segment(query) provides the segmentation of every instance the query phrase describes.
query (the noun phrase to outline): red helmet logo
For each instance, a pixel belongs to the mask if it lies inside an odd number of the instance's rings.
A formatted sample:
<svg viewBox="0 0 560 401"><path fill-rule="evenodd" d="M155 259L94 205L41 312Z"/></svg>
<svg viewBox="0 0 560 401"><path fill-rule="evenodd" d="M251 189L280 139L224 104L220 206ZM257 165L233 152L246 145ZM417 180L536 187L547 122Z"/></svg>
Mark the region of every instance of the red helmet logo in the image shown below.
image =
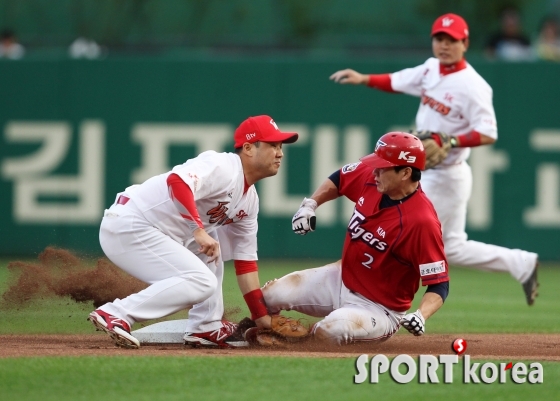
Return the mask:
<svg viewBox="0 0 560 401"><path fill-rule="evenodd" d="M377 168L381 168L399 166L408 166L417 168L421 170L425 170L425 161L426 157L423 145L420 139L410 133L398 132L389 132L381 137L376 144L374 153L359 159L365 164L371 167Z"/></svg>

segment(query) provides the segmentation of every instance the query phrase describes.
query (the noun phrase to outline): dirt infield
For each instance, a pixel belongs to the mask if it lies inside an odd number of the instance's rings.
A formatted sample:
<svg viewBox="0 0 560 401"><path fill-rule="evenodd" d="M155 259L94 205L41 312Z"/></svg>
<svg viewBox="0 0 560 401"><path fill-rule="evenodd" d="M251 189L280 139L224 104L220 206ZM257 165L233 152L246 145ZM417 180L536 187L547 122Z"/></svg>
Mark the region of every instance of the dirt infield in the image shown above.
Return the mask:
<svg viewBox="0 0 560 401"><path fill-rule="evenodd" d="M421 354L451 354L451 344L457 335L427 335L418 338L407 335L398 335L383 343L362 343L344 346L331 346L310 342L290 345L284 348L214 349L185 347L181 345L149 345L137 350L120 349L115 347L108 336L101 334L89 335L0 335L0 358L34 357L43 356L109 356L113 355L126 356L247 356L322 357L332 358L353 357L362 354L384 354L388 356L407 354L414 356ZM506 360L511 361L521 360L538 361L560 361L560 334L475 334L463 336L468 345L467 352L473 358Z"/></svg>

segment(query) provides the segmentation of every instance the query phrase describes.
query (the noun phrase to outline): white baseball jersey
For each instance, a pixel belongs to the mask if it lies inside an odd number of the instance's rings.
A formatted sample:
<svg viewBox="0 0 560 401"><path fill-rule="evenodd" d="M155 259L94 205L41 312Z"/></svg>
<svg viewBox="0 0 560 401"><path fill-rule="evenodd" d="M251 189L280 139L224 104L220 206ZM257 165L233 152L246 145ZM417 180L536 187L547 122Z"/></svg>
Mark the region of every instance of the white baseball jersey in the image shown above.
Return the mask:
<svg viewBox="0 0 560 401"><path fill-rule="evenodd" d="M391 74L391 85L393 90L422 98L416 117L417 129L445 133L452 136L456 136L468 133L473 130L497 140L497 128L495 114L492 103L492 89L482 77L465 61L465 67L446 74L440 74L440 61L436 58L429 58L424 64ZM424 171L422 175L422 188L432 202L441 222L446 255L449 264L502 272L508 272L517 280L522 283L531 275L537 260L537 254L517 249L512 249L470 240L465 232L467 205L472 186L472 172L466 161L470 153L470 148L453 148L446 159L435 168Z"/></svg>
<svg viewBox="0 0 560 401"><path fill-rule="evenodd" d="M245 184L241 161L239 156L233 153L218 153L214 151L207 151L181 165L175 166L172 171L152 177L140 185L129 186L123 194L129 197L151 224L176 241L188 247L194 240L191 231L169 196L167 178L172 173L177 174L192 190L199 215L207 233L217 232L220 241L221 255L224 261L232 259L241 260L257 260L257 231L258 197L255 187L251 186L244 195Z"/></svg>
<svg viewBox="0 0 560 401"><path fill-rule="evenodd" d="M497 139L497 127L495 114L492 102L492 89L468 62L465 69L444 75L440 74L440 63L438 59L431 57L423 64L416 67L402 70L391 74L391 84L393 90L415 96L420 97L421 101L416 118L416 125L418 130L426 130L445 133L451 136L457 136L474 130L489 137ZM457 164L466 160L470 154L470 148L453 148L442 165Z"/></svg>

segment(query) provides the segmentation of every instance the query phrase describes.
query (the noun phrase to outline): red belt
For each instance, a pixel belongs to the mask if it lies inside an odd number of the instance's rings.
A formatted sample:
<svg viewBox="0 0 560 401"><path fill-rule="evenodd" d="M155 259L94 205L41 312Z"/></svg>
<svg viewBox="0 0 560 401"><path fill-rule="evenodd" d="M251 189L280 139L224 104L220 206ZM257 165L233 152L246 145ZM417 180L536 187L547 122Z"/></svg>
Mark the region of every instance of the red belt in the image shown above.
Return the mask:
<svg viewBox="0 0 560 401"><path fill-rule="evenodd" d="M131 199L123 195L120 195L118 198L116 203L122 205L124 205Z"/></svg>

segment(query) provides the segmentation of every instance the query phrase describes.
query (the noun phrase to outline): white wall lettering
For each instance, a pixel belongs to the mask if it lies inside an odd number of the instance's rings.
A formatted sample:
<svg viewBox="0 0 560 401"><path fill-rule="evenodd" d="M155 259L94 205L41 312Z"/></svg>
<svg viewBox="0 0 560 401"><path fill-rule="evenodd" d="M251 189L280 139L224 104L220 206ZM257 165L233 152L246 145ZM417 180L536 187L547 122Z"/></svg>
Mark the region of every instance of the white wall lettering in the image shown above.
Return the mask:
<svg viewBox="0 0 560 401"><path fill-rule="evenodd" d="M530 227L560 227L560 162L556 163L544 162L538 164L536 168L536 192L535 206L524 209L523 220L526 225ZM560 130L544 129L537 129L531 132L530 139L530 144L532 148L539 152L553 152L560 153Z"/></svg>
<svg viewBox="0 0 560 401"><path fill-rule="evenodd" d="M187 145L191 144L197 147L196 154L209 150L223 151L227 143L232 140L234 127L228 124L158 124L138 123L132 129L132 140L141 146L141 166L133 171L131 175L131 183L136 184L140 183L155 175L169 171L173 166L169 166L169 147L173 145Z"/></svg>
<svg viewBox="0 0 560 401"><path fill-rule="evenodd" d="M467 206L467 225L471 228L482 230L488 229L492 226L493 190L494 186L493 177L496 172L505 172L509 167L509 158L506 152L501 150L497 150L492 146L482 146L473 148L469 160L469 164L471 167L473 176L472 193Z"/></svg>
<svg viewBox="0 0 560 401"><path fill-rule="evenodd" d="M12 122L7 125L5 132L6 139L11 142L42 142L41 148L32 154L21 157L5 159L2 164L2 176L14 180L13 201L14 220L19 223L59 224L98 223L103 210L104 189L105 143L105 127L101 121L83 121L80 127L79 138L78 173L74 175L58 175L48 174L61 164L69 150L71 134L69 125L65 123L37 122ZM76 202L40 201L40 197L55 197L68 196L77 198Z"/></svg>

